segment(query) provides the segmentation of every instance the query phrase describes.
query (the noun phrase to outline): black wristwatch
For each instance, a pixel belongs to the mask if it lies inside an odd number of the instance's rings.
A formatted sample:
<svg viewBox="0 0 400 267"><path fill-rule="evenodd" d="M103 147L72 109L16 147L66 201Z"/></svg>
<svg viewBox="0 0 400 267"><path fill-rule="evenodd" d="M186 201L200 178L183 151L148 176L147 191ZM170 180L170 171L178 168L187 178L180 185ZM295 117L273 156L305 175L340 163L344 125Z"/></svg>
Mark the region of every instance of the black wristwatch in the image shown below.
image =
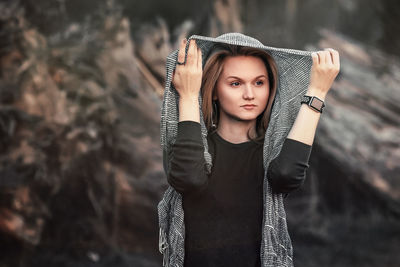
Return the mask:
<svg viewBox="0 0 400 267"><path fill-rule="evenodd" d="M311 108L316 111L322 113L323 109L325 106L325 105L324 101L315 96L312 96L304 95L301 101L301 104L306 104Z"/></svg>

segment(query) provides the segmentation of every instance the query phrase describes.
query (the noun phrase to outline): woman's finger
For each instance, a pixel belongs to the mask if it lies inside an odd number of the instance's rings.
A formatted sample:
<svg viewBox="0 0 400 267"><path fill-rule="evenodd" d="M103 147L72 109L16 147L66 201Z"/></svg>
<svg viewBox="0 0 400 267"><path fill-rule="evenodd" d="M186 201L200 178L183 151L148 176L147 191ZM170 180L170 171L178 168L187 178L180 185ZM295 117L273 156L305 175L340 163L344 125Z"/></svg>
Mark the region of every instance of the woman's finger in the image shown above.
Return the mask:
<svg viewBox="0 0 400 267"><path fill-rule="evenodd" d="M319 58L317 53L315 52L314 52L311 54L313 63L314 66L318 64L319 62Z"/></svg>
<svg viewBox="0 0 400 267"><path fill-rule="evenodd" d="M197 65L198 69L202 69L202 52L200 48L197 48L197 56L198 54L197 59Z"/></svg>
<svg viewBox="0 0 400 267"><path fill-rule="evenodd" d="M194 39L191 39L189 43L189 46L187 56L187 64L190 65L197 65L197 60L196 56L197 52L197 47Z"/></svg>
<svg viewBox="0 0 400 267"><path fill-rule="evenodd" d="M332 55L332 61L334 65L340 67L340 63L339 52L337 50L331 49Z"/></svg>
<svg viewBox="0 0 400 267"><path fill-rule="evenodd" d="M333 58L331 48L325 48L324 51L326 55L325 59L325 63L328 65L333 65Z"/></svg>
<svg viewBox="0 0 400 267"><path fill-rule="evenodd" d="M325 64L326 60L326 58L325 60L326 56L324 52L325 51L319 51L318 53L319 59L319 63L321 64Z"/></svg>
<svg viewBox="0 0 400 267"><path fill-rule="evenodd" d="M181 42L180 45L179 49L178 54L177 62L182 63L186 62L185 61L185 53L186 43L187 41L185 37Z"/></svg>

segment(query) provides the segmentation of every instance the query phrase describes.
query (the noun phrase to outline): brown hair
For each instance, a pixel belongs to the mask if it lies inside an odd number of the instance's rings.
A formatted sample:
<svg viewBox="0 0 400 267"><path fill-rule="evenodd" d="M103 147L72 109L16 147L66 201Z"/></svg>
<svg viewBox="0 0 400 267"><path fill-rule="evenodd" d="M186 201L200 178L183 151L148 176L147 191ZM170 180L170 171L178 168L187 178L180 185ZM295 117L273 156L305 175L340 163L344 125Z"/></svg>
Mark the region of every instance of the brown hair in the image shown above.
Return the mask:
<svg viewBox="0 0 400 267"><path fill-rule="evenodd" d="M260 58L264 63L267 69L269 85L269 97L266 108L256 119L256 136L254 141L259 141L263 139L269 122L273 101L275 97L277 85L277 69L275 61L270 54L263 50L255 48L232 45L218 44L212 50L206 61L203 72L201 94L202 92L202 111L206 127L209 132L215 129L218 124L219 114L219 107L216 101L213 104L213 98L216 93L216 88L217 82L222 72L225 58L231 56L237 56L241 55L246 56L252 56ZM250 138L249 133L248 136Z"/></svg>

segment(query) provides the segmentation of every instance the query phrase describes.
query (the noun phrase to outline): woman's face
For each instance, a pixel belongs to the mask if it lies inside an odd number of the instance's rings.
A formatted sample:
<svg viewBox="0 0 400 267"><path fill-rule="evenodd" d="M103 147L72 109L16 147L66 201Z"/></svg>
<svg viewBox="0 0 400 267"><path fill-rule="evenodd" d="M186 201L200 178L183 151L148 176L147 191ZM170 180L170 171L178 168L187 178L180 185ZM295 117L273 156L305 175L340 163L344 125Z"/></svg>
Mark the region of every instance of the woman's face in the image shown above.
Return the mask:
<svg viewBox="0 0 400 267"><path fill-rule="evenodd" d="M227 119L239 121L254 121L264 110L267 104L269 95L269 84L267 70L265 64L260 58L252 56L231 56L224 59L224 63L223 70L217 82L216 93L214 99L218 99L220 106L220 121Z"/></svg>

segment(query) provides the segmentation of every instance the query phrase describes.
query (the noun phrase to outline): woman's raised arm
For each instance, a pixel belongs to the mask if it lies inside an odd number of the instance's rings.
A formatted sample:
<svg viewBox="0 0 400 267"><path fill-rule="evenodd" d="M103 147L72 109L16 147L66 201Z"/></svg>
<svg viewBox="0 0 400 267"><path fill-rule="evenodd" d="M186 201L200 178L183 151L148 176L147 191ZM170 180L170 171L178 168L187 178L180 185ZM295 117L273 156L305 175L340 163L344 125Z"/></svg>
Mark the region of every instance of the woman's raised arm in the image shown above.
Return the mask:
<svg viewBox="0 0 400 267"><path fill-rule="evenodd" d="M339 53L335 50L329 48L329 49L312 54L313 64L311 71L311 75L310 84L307 93L310 96L316 96L322 100L325 100L326 95L330 89L332 84L340 69ZM287 138L299 141L312 146L318 122L320 117L320 113L313 110L306 105L302 105L294 123L287 137Z"/></svg>
<svg viewBox="0 0 400 267"><path fill-rule="evenodd" d="M173 78L173 84L179 95L179 114L178 133L174 144L170 152L170 166L167 178L169 184L181 193L190 193L199 191L207 186L208 182L208 176L205 169L204 148L201 136L200 115L198 97L201 88L202 70L202 58L201 51L197 46L194 40L191 40L189 45L186 62L185 61L185 56L186 38L181 42L178 54L178 63L175 70Z"/></svg>

